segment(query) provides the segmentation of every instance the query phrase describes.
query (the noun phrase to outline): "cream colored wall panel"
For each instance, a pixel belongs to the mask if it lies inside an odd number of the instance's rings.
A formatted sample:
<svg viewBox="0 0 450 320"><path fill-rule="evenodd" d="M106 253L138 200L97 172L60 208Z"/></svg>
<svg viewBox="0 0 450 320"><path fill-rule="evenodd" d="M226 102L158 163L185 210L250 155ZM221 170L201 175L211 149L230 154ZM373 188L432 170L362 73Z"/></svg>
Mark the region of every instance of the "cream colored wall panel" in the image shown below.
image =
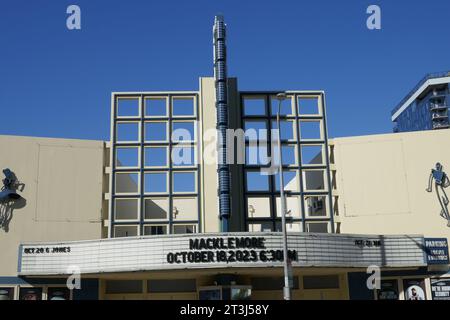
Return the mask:
<svg viewBox="0 0 450 320"><path fill-rule="evenodd" d="M202 224L203 232L217 232L220 230L218 212L219 212L217 187L218 183L217 170L217 164L214 160L212 164L205 160L205 157L210 156L207 150L205 154L205 148L211 148L211 142L214 143L214 138L207 141L203 139L201 141L199 152L201 152L200 157L198 158L202 167L201 174L201 190L203 191L202 208L203 215ZM201 128L200 132L203 138L206 132L215 133L216 127L215 91L215 87L214 78L200 78L200 124Z"/></svg>
<svg viewBox="0 0 450 320"><path fill-rule="evenodd" d="M94 221L98 221L101 213L101 202L102 178L102 155L97 148L91 148L87 147L79 148L75 148L68 146L60 146L40 145L38 163L39 163L38 176L37 221L81 221L85 222ZM85 210L86 205L89 205L90 210Z"/></svg>
<svg viewBox="0 0 450 320"><path fill-rule="evenodd" d="M1 255L0 272L2 276L17 276L18 248L21 241L57 241L66 240L97 239L101 237L101 215L102 187L101 183L103 159L103 141L92 141L42 138L11 136L0 136L0 169L8 168L12 170L20 181L25 184L24 191L20 193L26 202L24 206L13 210L12 217L6 229L0 229L0 249ZM58 221L37 220L37 204L41 199L42 193L46 198L46 202L52 201L57 204L47 206L45 215L56 217L68 214L57 208L67 208L72 212L71 207L77 208L77 215L72 218L77 222L68 222L66 218ZM40 156L40 146L46 146L46 150L53 148L60 150L71 150L70 154L74 156L74 160L56 155L56 159L51 159L49 153ZM76 178L77 170L86 167L86 172L92 174L88 176L80 173L84 179L83 183ZM47 169L46 176L41 182L38 175L40 165ZM80 199L80 195L86 195L86 199ZM69 177L73 180L69 181L65 177Z"/></svg>
<svg viewBox="0 0 450 320"><path fill-rule="evenodd" d="M340 167L338 173L343 179L339 180L340 187L343 193L345 199L344 216L363 216L401 214L410 214L409 201L409 186L404 168L405 164L403 157L403 148L401 140L396 139L394 140L366 141L363 143L353 142L343 143L339 145L338 159Z"/></svg>
<svg viewBox="0 0 450 320"><path fill-rule="evenodd" d="M429 175L436 162L443 164L445 173L450 174L450 130L431 130L426 131L365 136L333 139L336 154L337 188L340 194L339 201L339 206L341 226L341 233L398 234L423 234L427 237L444 237L449 238L450 230L446 221L439 215L441 208L438 202L433 185L433 193L426 192ZM366 209L370 213L387 211L389 207L396 208L390 215L371 215L356 212L357 216L352 216L348 213L355 213L356 208ZM402 213L409 206L409 214ZM406 181L406 186L398 180ZM399 146L398 150L394 150L394 146ZM404 194L407 188L408 197ZM364 161L355 161L359 159Z"/></svg>

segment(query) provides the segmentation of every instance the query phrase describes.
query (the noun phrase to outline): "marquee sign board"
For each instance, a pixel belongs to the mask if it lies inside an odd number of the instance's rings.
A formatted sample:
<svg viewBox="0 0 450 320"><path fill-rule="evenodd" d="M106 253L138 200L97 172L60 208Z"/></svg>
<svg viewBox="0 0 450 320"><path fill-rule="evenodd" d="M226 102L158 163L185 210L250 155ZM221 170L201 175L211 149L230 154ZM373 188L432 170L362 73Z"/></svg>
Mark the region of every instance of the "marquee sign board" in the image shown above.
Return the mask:
<svg viewBox="0 0 450 320"><path fill-rule="evenodd" d="M67 274L75 265L83 273L121 272L134 271L204 268L253 267L267 267L282 266L283 257L282 244L282 234L277 232L247 232L243 233L231 233L168 235L65 242L26 244L19 246L19 266L18 271L20 275L48 275ZM288 256L293 267L306 267L310 266L325 267L366 267L370 265L377 265L381 267L417 267L427 265L423 248L424 238L420 236L394 236L294 233L289 233L288 238Z"/></svg>

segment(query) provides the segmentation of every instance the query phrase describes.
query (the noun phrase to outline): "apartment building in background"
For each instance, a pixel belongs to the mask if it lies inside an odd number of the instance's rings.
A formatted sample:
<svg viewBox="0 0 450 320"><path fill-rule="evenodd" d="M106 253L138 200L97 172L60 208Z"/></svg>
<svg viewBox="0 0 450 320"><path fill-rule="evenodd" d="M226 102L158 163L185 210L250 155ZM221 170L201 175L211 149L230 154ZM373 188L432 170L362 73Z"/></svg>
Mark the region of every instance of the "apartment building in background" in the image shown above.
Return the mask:
<svg viewBox="0 0 450 320"><path fill-rule="evenodd" d="M442 72L438 73L431 73L425 76L402 100L392 111L391 118L394 123L394 132L403 132L423 130L432 130L449 128L449 119L448 115L450 91L449 87L450 81L450 72Z"/></svg>

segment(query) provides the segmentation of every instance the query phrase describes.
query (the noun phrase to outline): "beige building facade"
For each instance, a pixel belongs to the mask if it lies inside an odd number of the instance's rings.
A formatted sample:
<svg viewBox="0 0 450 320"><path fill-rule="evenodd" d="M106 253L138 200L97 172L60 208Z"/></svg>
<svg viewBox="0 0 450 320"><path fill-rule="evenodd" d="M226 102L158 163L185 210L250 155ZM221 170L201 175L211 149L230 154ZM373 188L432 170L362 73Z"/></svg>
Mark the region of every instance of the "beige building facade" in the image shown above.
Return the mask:
<svg viewBox="0 0 450 320"><path fill-rule="evenodd" d="M227 80L229 130L234 136L235 163L229 163L231 186L229 228L224 231L219 206L219 186L216 136L217 132L216 85L213 78L200 78L199 91L167 92L118 92L111 95L111 140L107 142L6 136L0 137L0 169L9 168L16 176L21 200L0 203L2 215L0 246L4 258L0 264L0 297L14 299L59 299L281 299L283 282L279 175L263 173L270 168L270 156L274 156L273 136L278 102L275 91L239 91L236 77ZM440 216L441 207L434 190L427 192L431 169L440 161L445 172L450 164L450 151L445 146L450 137L449 130L328 139L324 91L285 91L287 98L281 102L281 138L287 209L288 250L292 268L292 291L294 299L371 299L380 298L409 299L413 287L425 299L445 298L448 272L447 221ZM367 286L367 279L378 270L382 273L378 289ZM81 289L66 289L67 279L73 275L81 277ZM237 161L239 150L246 156L243 162ZM176 161L174 155L181 156L185 161ZM238 128L245 133L240 139Z"/></svg>
<svg viewBox="0 0 450 320"><path fill-rule="evenodd" d="M446 221L439 214L442 209L436 197L434 187L431 193L427 191L430 173L438 162L444 166L444 170L449 167L450 151L446 146L450 138L450 130L439 130L434 132L424 131L332 139L335 161L337 193L339 197L338 208L342 233L351 233L355 232L393 234L422 234L428 237L449 237L449 228Z"/></svg>

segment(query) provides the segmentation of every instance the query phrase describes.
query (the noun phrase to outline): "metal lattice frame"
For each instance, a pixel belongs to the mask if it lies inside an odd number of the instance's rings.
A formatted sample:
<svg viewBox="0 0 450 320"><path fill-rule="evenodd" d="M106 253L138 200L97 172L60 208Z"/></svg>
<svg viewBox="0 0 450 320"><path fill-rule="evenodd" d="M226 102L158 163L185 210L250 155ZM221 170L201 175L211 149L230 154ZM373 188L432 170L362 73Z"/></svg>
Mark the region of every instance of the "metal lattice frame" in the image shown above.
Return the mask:
<svg viewBox="0 0 450 320"><path fill-rule="evenodd" d="M136 92L131 93L113 93L111 107L111 137L110 164L111 168L110 177L109 222L108 237L114 237L114 226L138 226L137 235L144 235L144 226L159 225L167 226L167 233L172 234L174 225L195 225L198 233L201 229L201 197L200 168L198 155L199 149L199 130L198 126L199 106L199 97L198 92ZM173 220L173 199L186 196L197 197L198 214L196 220ZM168 215L168 220L144 220L144 213L145 199L150 197L167 198L169 202ZM139 200L138 219L131 221L115 221L115 199L129 199ZM163 146L168 148L167 167L161 168L154 168L144 167L144 148L149 146ZM115 175L120 172L128 172L139 173L139 188L137 193L117 195L115 191L116 186ZM173 184L172 173L185 171L195 172L196 176L196 190L192 193L178 193L174 195L172 191ZM153 194L144 192L144 175L148 172L167 172L168 177L167 192ZM193 166L173 167L170 157L171 151L174 145L194 146L195 154L194 158L196 162ZM171 138L172 124L177 121L194 121L195 141L186 143L173 142ZM134 168L118 168L115 163L117 147L139 147L139 166ZM162 142L145 142L145 123L152 122L165 122L167 126L167 140ZM117 142L117 123L139 123L139 141L133 142ZM139 98L139 117L118 117L117 112L117 101L121 98ZM194 98L194 116L172 116L172 104L173 98ZM145 112L145 98L166 98L167 115L146 117Z"/></svg>
<svg viewBox="0 0 450 320"><path fill-rule="evenodd" d="M335 232L333 217L333 203L327 129L326 120L325 100L324 93L320 91L286 91L286 93L293 101L292 109L295 111L292 115L282 115L280 120L294 120L296 136L296 141L291 142L287 142L282 141L282 145L296 145L298 163L294 166L282 165L286 171L297 171L299 178L299 192L289 191L289 195L295 196L299 196L301 214L301 218L291 218L289 222L297 222L302 224L303 231L306 231L306 222L327 222L329 226L329 231L333 233ZM276 210L276 198L281 193L275 189L275 175L269 177L269 191L247 191L247 179L246 174L248 171L259 170L265 166L257 165L249 165L245 164L243 177L244 181L244 219L246 231L248 231L249 223L262 223L267 222L272 223L272 230L276 230L276 224L281 222L281 217L277 217ZM280 91L274 92L253 92L240 92L241 118L243 123L248 120L254 120L265 121L267 124L268 135L267 140L271 141L270 130L277 127L272 123L276 118L276 114L271 114L271 99ZM270 217L264 218L252 218L248 217L248 197L270 197ZM327 207L326 217L315 218L307 217L305 207L305 196L327 196ZM308 169L321 169L325 171L324 182L326 187L324 191L309 191L305 190L305 182L303 178L303 172ZM301 145L321 145L323 154L323 164L314 166L302 165ZM300 136L299 127L301 120L307 121L312 120L320 122L322 140L302 140ZM244 99L248 98L263 98L265 102L265 115L256 115L246 116L244 112ZM319 113L315 115L300 115L298 111L298 99L303 97L305 98L316 97L320 102L318 105ZM247 140L246 146L250 144Z"/></svg>

